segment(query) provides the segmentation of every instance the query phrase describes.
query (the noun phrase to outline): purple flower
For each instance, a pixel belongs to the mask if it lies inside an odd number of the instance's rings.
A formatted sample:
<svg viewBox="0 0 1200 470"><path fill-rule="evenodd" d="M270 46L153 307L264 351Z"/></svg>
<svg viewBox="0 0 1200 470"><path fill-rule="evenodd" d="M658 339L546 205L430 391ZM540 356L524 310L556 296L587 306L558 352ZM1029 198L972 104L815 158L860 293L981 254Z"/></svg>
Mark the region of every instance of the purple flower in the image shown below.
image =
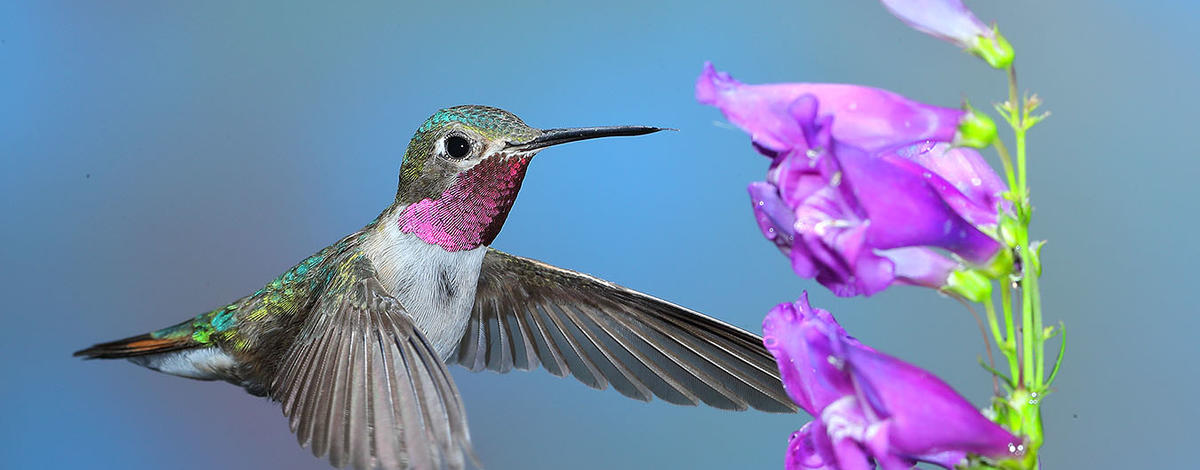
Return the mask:
<svg viewBox="0 0 1200 470"><path fill-rule="evenodd" d="M962 0L881 0L885 7L912 28L943 40L950 42L979 56L996 68L1006 68L1011 64L1014 55L1011 45L995 30L988 27L963 5Z"/></svg>
<svg viewBox="0 0 1200 470"><path fill-rule="evenodd" d="M751 134L754 142L766 149L781 152L807 144L810 139L821 137L813 134L815 126L825 127L835 140L870 151L885 149L926 140L952 142L967 111L923 104L886 90L856 85L821 83L797 83L745 85L723 72L717 72L711 63L706 63L696 85L696 98L699 102L719 107L728 119ZM812 115L823 116L821 122L813 122ZM838 117L830 124L827 118L832 116Z"/></svg>
<svg viewBox="0 0 1200 470"><path fill-rule="evenodd" d="M963 111L921 104L886 91L848 85L802 84L745 85L707 65L697 84L697 100L720 108L729 119L751 134L756 149L773 159L765 182L753 182L748 187L757 221L765 236L791 258L794 272L803 277L813 278L840 296L871 295L896 282L945 289L953 271L991 266L1003 260L1003 246L989 233L994 233L1004 185L975 149L951 147L962 121L974 117Z"/></svg>
<svg viewBox="0 0 1200 470"><path fill-rule="evenodd" d="M790 438L787 459L787 469L873 469L872 460L885 469L910 468L920 460L949 468L962 461L968 453L997 458L1013 456L1023 447L1019 439L980 414L971 404L931 373L867 347L848 335L827 311L811 307L804 292L795 303L779 304L769 313L763 323L764 344L776 358L786 390L791 398L815 418Z"/></svg>

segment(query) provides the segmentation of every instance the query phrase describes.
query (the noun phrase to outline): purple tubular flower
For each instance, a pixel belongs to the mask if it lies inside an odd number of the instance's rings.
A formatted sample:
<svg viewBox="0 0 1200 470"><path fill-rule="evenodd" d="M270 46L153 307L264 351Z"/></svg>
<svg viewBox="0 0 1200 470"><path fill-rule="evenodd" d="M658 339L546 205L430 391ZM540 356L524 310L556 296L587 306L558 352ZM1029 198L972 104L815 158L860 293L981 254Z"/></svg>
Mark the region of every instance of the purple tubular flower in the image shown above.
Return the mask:
<svg viewBox="0 0 1200 470"><path fill-rule="evenodd" d="M871 295L897 283L943 288L954 270L991 265L1004 247L993 237L1000 207L1008 207L1000 195L1007 189L975 149L951 147L960 121L968 115L962 111L921 104L886 91L848 85L800 84L744 85L707 64L697 84L697 100L720 108L729 119L751 134L756 149L773 160L765 181L748 185L755 216L764 235L792 260L793 269L800 277L813 278L840 296Z"/></svg>
<svg viewBox="0 0 1200 470"><path fill-rule="evenodd" d="M965 6L961 0L881 0L882 4L894 15L914 29L965 48L970 47L972 42L979 36L992 37L992 31L969 10Z"/></svg>
<svg viewBox="0 0 1200 470"><path fill-rule="evenodd" d="M894 15L914 29L954 44L979 56L996 68L1004 68L1011 64L1013 57L1013 50L1004 38L977 18L960 0L881 0L884 6Z"/></svg>
<svg viewBox="0 0 1200 470"><path fill-rule="evenodd" d="M706 63L696 85L696 99L701 103L719 107L729 120L751 134L755 143L767 149L779 152L807 144L802 118L807 115L836 116L830 130L835 140L870 151L884 149L926 140L951 143L967 111L923 104L886 90L856 85L821 83L800 83L745 85L724 72L717 72L711 63ZM811 102L799 101L804 96L811 96Z"/></svg>
<svg viewBox="0 0 1200 470"><path fill-rule="evenodd" d="M780 304L769 313L763 322L764 344L777 360L785 388L793 400L815 418L792 436L789 442L786 469L870 469L873 461L885 469L908 469L920 461L951 468L969 453L995 458L1013 456L1022 443L1018 438L981 415L971 404L931 373L867 347L848 335L827 311L811 307L804 292L796 302Z"/></svg>

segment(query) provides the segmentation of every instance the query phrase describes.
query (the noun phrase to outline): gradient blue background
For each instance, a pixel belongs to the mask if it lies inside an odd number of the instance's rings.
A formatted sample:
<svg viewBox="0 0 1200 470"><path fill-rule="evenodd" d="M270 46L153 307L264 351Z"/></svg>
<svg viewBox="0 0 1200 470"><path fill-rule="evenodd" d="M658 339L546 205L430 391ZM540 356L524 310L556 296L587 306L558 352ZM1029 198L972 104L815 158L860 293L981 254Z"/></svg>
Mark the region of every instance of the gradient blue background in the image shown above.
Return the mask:
<svg viewBox="0 0 1200 470"><path fill-rule="evenodd" d="M580 143L546 151L537 159L496 247L591 273L673 300L755 331L767 309L810 288L814 304L829 309L861 340L936 372L978 404L986 402L991 383L975 361L982 352L974 321L958 304L924 289L896 288L869 299L837 299L811 281L799 279L753 223L744 186L764 174L766 162L712 109L694 103L691 86L706 59L746 82L835 81L882 86L924 101L953 106L965 96L982 105L1003 98L1004 77L951 46L911 31L872 1L709 2L666 4L635 2L409 5L393 2L279 2L272 6L230 2L5 2L0 3L0 199L5 212L0 245L3 326L0 334L0 468L243 469L328 467L296 445L277 406L223 383L203 383L156 374L123 362L82 362L69 356L79 347L168 325L253 290L300 259L370 220L390 202L403 149L416 126L439 107L472 102L505 107L539 127L629 123L677 127L678 133ZM1022 86L1038 92L1055 114L1030 137L1037 236L1046 238L1044 287L1047 318L1067 323L1071 344L1057 390L1045 404L1046 468L1154 468L1193 462L1197 385L1194 334L1199 326L1188 280L1195 273L1198 163L1194 143L1197 104L1196 2L1041 1L972 2L980 17L998 22L1016 47ZM453 368L467 406L476 448L487 468L781 468L786 436L809 418L641 403L541 372L477 375Z"/></svg>

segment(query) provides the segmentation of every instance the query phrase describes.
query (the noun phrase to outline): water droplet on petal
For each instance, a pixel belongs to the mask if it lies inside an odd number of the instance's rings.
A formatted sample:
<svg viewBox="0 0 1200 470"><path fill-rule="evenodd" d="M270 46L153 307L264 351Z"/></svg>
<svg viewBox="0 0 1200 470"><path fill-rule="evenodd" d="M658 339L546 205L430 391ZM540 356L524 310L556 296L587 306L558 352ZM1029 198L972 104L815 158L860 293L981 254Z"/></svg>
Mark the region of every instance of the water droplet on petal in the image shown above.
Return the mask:
<svg viewBox="0 0 1200 470"><path fill-rule="evenodd" d="M981 186L982 182L981 178L977 177L973 177L975 178L971 178L971 184L975 186Z"/></svg>

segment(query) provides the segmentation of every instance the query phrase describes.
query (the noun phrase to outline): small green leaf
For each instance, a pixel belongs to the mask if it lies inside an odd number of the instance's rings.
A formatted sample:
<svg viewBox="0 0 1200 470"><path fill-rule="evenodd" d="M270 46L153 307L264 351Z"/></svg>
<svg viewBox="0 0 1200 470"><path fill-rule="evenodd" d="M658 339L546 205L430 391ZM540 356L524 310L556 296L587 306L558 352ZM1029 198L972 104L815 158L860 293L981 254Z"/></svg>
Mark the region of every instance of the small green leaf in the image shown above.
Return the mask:
<svg viewBox="0 0 1200 470"><path fill-rule="evenodd" d="M989 365L984 361L982 357L978 357L978 361L981 367L982 367L994 376L1000 379L1005 386L1007 391L1010 392L1016 388L1012 379Z"/></svg>
<svg viewBox="0 0 1200 470"><path fill-rule="evenodd" d="M1060 369L1061 364L1063 360L1065 352L1066 340L1065 325L1061 321L1059 324L1059 328L1061 332L1060 347L1053 367L1049 377L1045 383L1045 388L1048 389L1054 381Z"/></svg>

